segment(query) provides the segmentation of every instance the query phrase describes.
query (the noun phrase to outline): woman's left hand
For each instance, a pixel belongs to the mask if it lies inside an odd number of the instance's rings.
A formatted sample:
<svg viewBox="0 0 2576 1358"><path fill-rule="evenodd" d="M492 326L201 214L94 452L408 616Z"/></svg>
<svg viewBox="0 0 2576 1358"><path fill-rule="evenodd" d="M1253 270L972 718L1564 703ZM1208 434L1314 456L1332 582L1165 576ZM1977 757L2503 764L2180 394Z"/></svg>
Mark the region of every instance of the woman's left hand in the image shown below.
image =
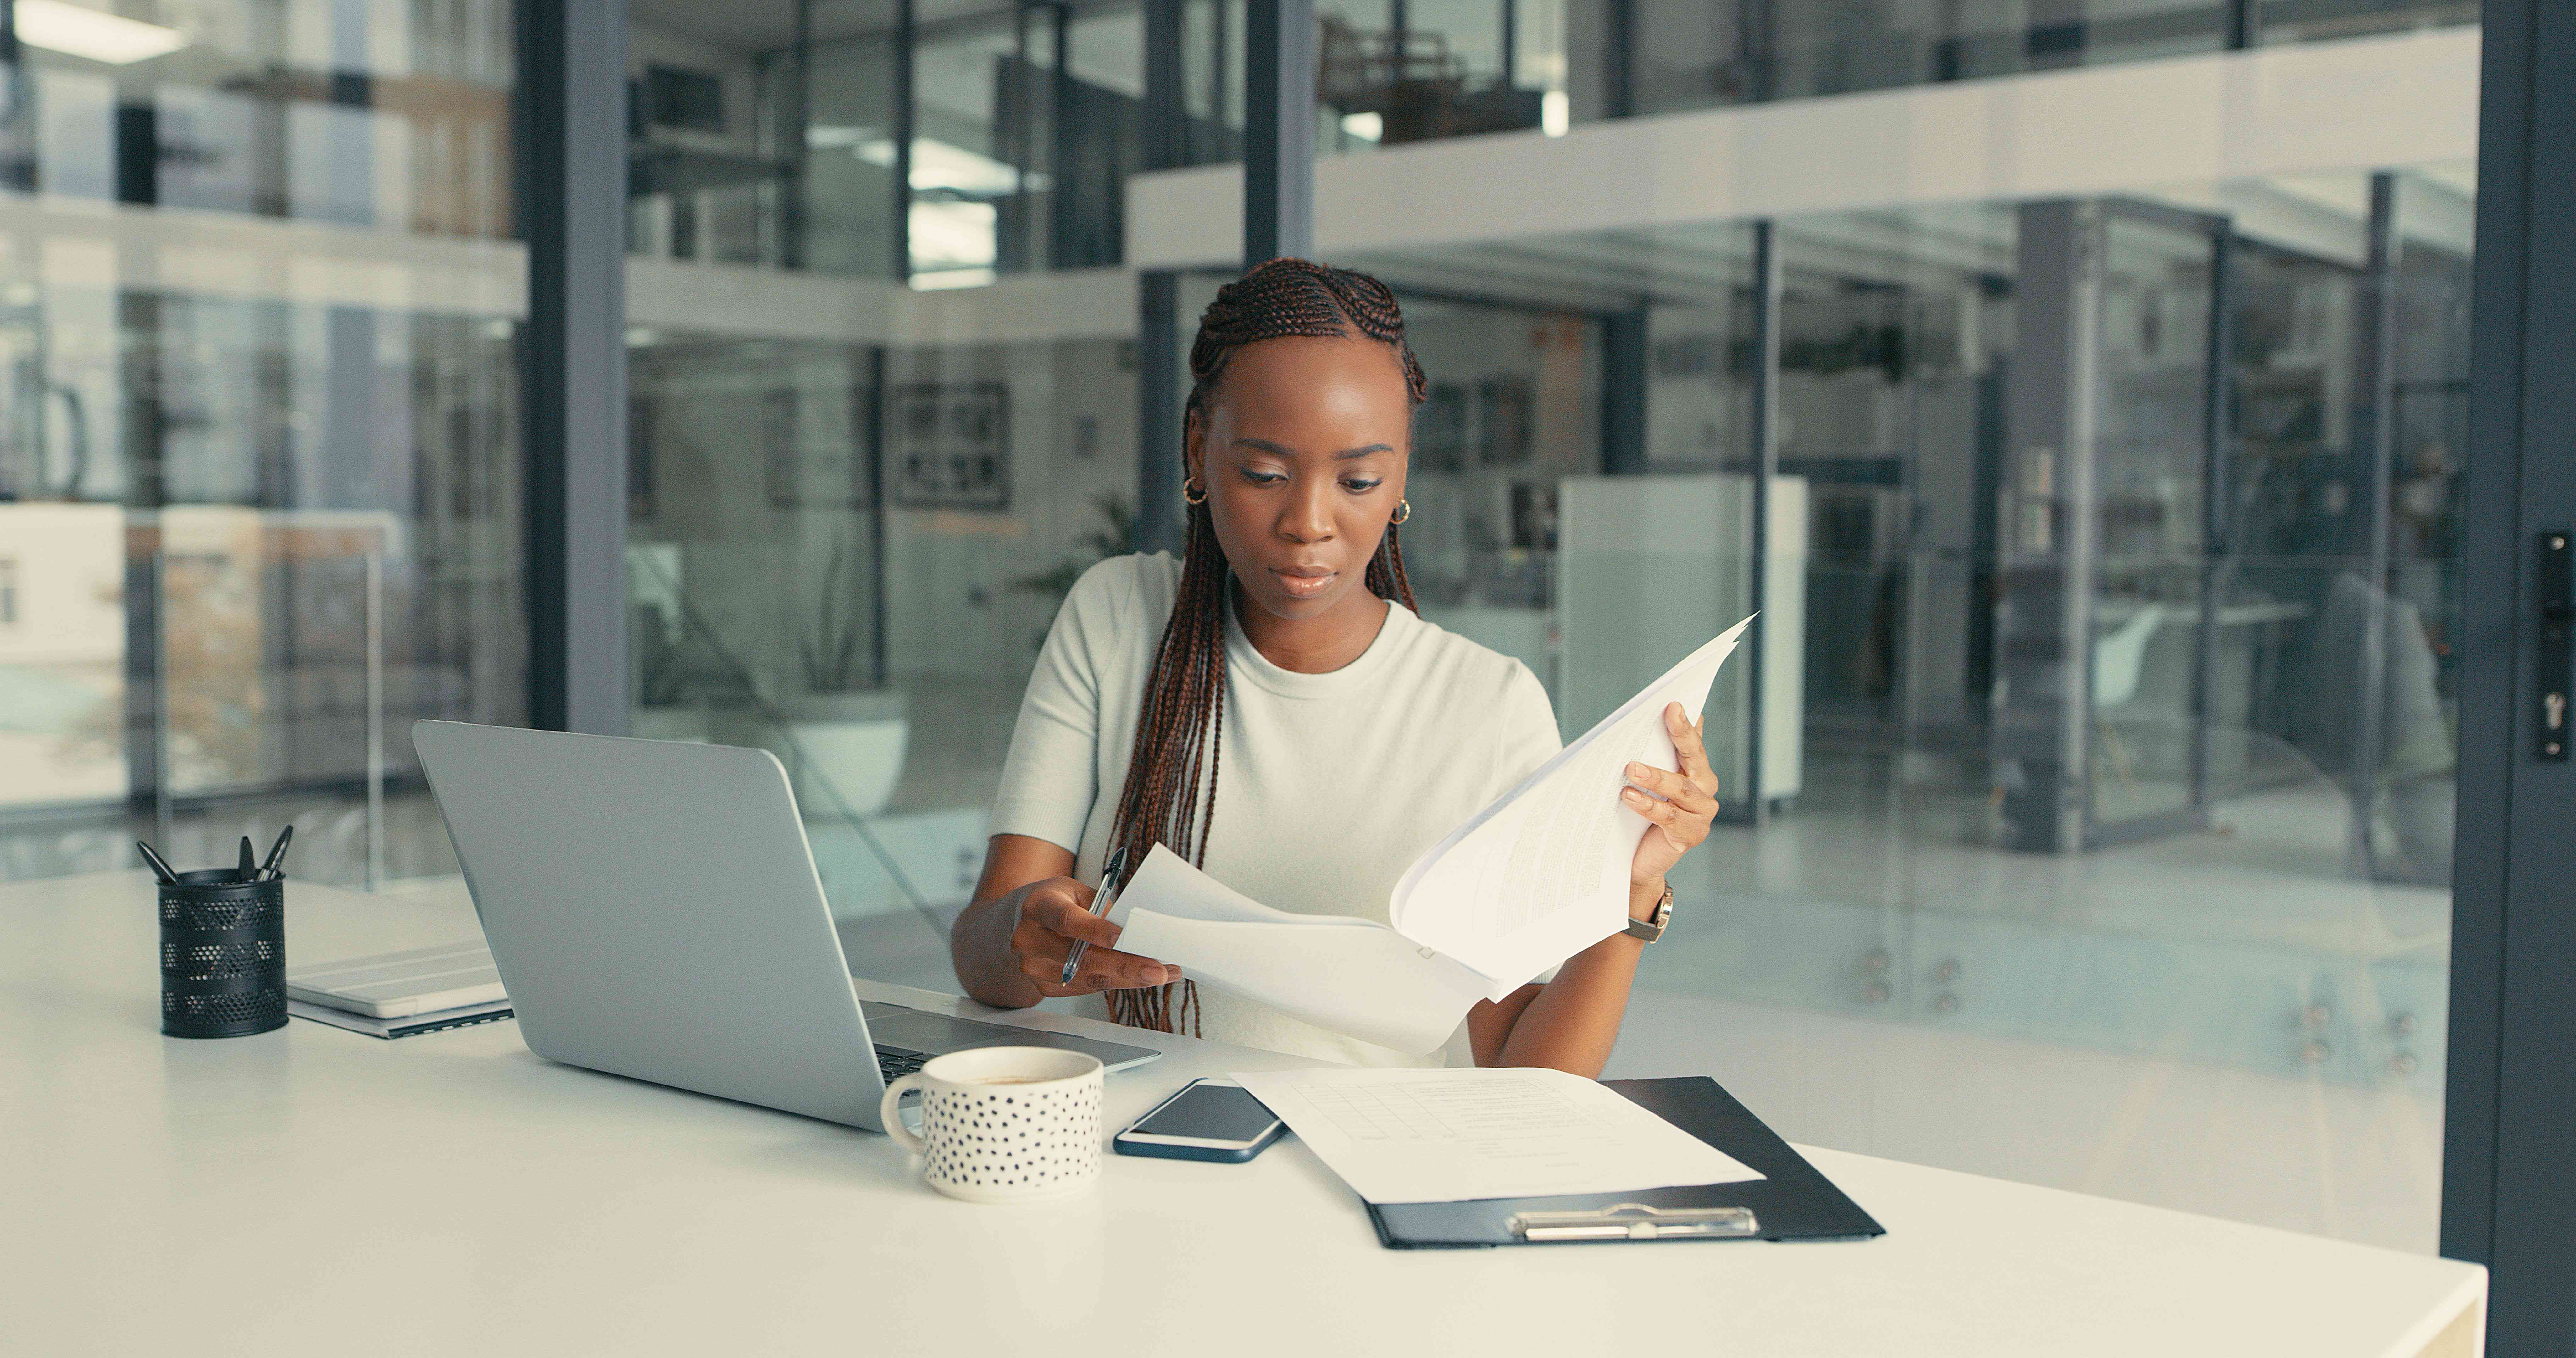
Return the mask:
<svg viewBox="0 0 2576 1358"><path fill-rule="evenodd" d="M1717 809L1718 780L1707 759L1702 736L1704 725L1689 722L1680 703L1671 703L1663 716L1679 757L1680 771L1668 771L1633 762L1625 769L1630 786L1621 790L1622 803L1651 822L1653 826L1642 836L1632 862L1631 880L1636 885L1658 885L1683 854L1707 838Z"/></svg>

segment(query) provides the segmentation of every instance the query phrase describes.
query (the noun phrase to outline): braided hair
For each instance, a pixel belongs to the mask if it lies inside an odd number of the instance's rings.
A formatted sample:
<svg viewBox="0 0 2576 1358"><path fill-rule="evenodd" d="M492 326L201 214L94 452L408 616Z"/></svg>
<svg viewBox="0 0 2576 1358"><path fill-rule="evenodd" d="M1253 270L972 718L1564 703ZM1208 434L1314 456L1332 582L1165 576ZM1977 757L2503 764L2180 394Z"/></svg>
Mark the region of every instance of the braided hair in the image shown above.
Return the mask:
<svg viewBox="0 0 2576 1358"><path fill-rule="evenodd" d="M1110 846L1138 865L1157 842L1203 866L1216 789L1226 675L1224 631L1230 575L1205 501L1188 506L1184 562L1176 599L1145 686L1128 772L1113 818ZM1389 345L1401 363L1411 406L1425 400L1427 378L1406 341L1401 311L1391 290L1369 275L1292 257L1266 261L1222 288L1204 313L1188 359L1193 380L1184 418L1189 429L1203 428L1207 404L1234 353L1246 345L1284 337L1359 337ZM1194 982L1110 993L1112 1015L1123 1024L1173 1033L1184 1020L1196 1032L1198 1007ZM1398 529L1390 522L1364 576L1367 588L1379 597L1416 606L1398 546Z"/></svg>

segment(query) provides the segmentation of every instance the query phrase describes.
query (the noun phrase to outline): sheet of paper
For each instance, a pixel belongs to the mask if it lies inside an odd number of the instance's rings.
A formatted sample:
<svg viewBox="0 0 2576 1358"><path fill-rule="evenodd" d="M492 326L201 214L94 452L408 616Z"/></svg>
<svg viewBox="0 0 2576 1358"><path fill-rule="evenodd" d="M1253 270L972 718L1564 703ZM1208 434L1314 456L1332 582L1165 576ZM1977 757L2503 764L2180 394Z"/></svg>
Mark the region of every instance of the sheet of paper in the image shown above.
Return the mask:
<svg viewBox="0 0 2576 1358"><path fill-rule="evenodd" d="M1752 620L1748 618L1695 651L1514 788L1420 857L1399 882L1390 903L1390 917L1397 931L1499 981L1518 984L1624 927L1628 865L1649 822L1618 801L1631 760L1672 770L1679 761L1661 714L1675 701L1696 721L1719 670Z"/></svg>
<svg viewBox="0 0 2576 1358"><path fill-rule="evenodd" d="M1371 929L1384 928L1373 921L1347 916L1295 914L1267 906L1213 878L1161 844L1156 844L1128 879L1106 918L1124 928L1130 913L1141 908L1176 918L1222 923L1271 923Z"/></svg>
<svg viewBox="0 0 2576 1358"><path fill-rule="evenodd" d="M1225 886L1159 845L1126 884L1108 918L1122 928L1118 948L1179 966L1197 979L1333 1031L1414 1055L1427 1054L1445 1044L1476 1000L1494 996L1494 982L1376 922L1351 917L1298 915L1264 906Z"/></svg>
<svg viewBox="0 0 2576 1358"><path fill-rule="evenodd" d="M1366 1201L1379 1204L1605 1193L1761 1179L1762 1175L1597 1083L1565 1072L1539 1068L1359 1069L1337 1067L1233 1074Z"/></svg>

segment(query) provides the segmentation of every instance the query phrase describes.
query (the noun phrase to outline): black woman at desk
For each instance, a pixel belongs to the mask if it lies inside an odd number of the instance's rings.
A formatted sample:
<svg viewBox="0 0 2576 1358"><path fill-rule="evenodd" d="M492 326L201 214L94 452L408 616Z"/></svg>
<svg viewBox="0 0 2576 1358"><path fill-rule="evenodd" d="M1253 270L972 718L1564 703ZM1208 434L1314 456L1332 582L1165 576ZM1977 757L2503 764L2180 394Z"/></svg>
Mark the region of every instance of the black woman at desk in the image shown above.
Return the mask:
<svg viewBox="0 0 2576 1358"><path fill-rule="evenodd" d="M1444 1049L1418 1058L1307 1024L1266 1006L1194 984L1157 960L1116 951L1117 928L1089 912L1101 867L1120 848L1136 863L1158 842L1255 900L1285 911L1385 917L1390 889L1414 858L1561 748L1548 696L1527 667L1419 618L1398 546L1414 411L1427 391L1393 294L1373 277L1297 259L1276 259L1222 288L1203 316L1189 359L1194 383L1185 411L1187 534L1183 559L1136 554L1103 560L1080 578L1051 626L1017 720L978 890L951 932L952 962L967 994L1005 1008L1076 994L1087 1012L1133 1025L1360 1065L1543 1065L1596 1077L1615 1040L1642 948L1671 909L1664 875L1711 827L1717 786L1698 731L1675 704L1664 715L1682 759L1678 773L1633 764L1619 796L1649 821L1630 870L1630 930L1604 938L1499 1002L1479 1002ZM1059 982L1075 941L1087 947L1070 985Z"/></svg>

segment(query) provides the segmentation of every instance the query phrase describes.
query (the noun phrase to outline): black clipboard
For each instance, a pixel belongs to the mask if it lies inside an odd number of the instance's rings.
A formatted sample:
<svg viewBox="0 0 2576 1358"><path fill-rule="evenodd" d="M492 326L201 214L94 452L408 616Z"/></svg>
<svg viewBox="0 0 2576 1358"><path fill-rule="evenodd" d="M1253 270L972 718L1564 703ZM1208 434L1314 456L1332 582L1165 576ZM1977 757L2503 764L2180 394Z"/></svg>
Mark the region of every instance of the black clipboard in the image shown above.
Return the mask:
<svg viewBox="0 0 2576 1358"><path fill-rule="evenodd" d="M1697 1239L1819 1240L1868 1238L1884 1234L1884 1228L1708 1076L1605 1081L1608 1087L1768 1177L1758 1181L1564 1197L1367 1205L1382 1245L1395 1249L1478 1248L1528 1244Z"/></svg>

